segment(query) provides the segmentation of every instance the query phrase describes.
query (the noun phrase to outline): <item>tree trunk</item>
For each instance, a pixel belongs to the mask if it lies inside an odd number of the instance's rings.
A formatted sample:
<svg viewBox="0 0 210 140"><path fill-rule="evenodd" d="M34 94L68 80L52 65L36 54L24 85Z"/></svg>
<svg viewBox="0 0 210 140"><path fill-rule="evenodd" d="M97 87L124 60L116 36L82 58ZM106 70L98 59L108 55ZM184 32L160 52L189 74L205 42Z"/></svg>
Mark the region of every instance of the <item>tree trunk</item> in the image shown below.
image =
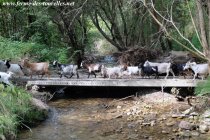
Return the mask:
<svg viewBox="0 0 210 140"><path fill-rule="evenodd" d="M210 0L207 1L208 11L208 46L210 46Z"/></svg>
<svg viewBox="0 0 210 140"><path fill-rule="evenodd" d="M205 24L204 21L205 23L204 16L202 6L202 0L196 0L197 9L198 13L198 21L200 29L201 40L203 49L203 51L206 57L209 55L208 44L207 40L207 36L205 28Z"/></svg>

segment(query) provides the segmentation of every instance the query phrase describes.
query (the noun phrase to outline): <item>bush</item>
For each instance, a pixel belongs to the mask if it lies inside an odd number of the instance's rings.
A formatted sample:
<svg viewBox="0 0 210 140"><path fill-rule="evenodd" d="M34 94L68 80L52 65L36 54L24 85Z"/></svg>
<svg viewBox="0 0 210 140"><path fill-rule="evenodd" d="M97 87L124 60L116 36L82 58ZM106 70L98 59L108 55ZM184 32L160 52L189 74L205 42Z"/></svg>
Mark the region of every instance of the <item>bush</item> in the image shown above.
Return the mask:
<svg viewBox="0 0 210 140"><path fill-rule="evenodd" d="M63 61L67 61L67 52L65 48L64 47L52 48L48 46L36 43L28 42L12 41L9 39L4 38L0 36L0 50L1 56L0 54L0 59L11 59L17 61L21 58L25 57L26 56L31 58L32 60L37 61L52 61L55 59L61 60Z"/></svg>
<svg viewBox="0 0 210 140"><path fill-rule="evenodd" d="M23 124L28 124L35 123L36 120L39 120L40 116L41 113L34 108L31 104L31 98L32 100L31 94L28 94L27 92L20 88L16 88L12 89L9 87L5 88L1 83L0 86L0 139L11 139L7 137L13 135L14 137L17 133L17 128Z"/></svg>

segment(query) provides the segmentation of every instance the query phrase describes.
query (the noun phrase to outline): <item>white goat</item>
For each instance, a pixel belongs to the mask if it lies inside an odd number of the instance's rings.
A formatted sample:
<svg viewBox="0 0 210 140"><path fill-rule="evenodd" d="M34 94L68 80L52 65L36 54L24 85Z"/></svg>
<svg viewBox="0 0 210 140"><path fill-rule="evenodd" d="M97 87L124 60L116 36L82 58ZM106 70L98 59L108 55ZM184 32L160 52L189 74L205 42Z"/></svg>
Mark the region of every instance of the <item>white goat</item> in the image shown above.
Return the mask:
<svg viewBox="0 0 210 140"><path fill-rule="evenodd" d="M8 72L12 72L14 75L23 76L24 76L24 74L22 70L23 68L18 64L10 64L10 60L4 60L4 64L7 66L7 70Z"/></svg>
<svg viewBox="0 0 210 140"><path fill-rule="evenodd" d="M138 68L138 66L128 66L126 69L127 73L124 74L129 75L129 77L130 79L132 75L140 75L141 74L141 70L142 69Z"/></svg>
<svg viewBox="0 0 210 140"><path fill-rule="evenodd" d="M207 63L205 64L196 64L196 62L190 62L188 61L185 66L184 69L185 70L191 68L194 72L194 78L193 79L194 81L197 76L197 74L201 75L203 81L204 77L205 77L209 74L208 67L209 67Z"/></svg>
<svg viewBox="0 0 210 140"><path fill-rule="evenodd" d="M108 68L103 65L102 64L101 73L104 77L107 77L107 75L110 80L111 76L115 75L115 78L121 77L122 75L123 69L122 71L123 68L119 66L117 67L110 67Z"/></svg>
<svg viewBox="0 0 210 140"><path fill-rule="evenodd" d="M171 63L157 63L149 62L148 60L146 61L145 62L143 66L145 67L150 66L157 66L158 70L158 73L161 74L166 73L165 79L167 79L167 78L169 74L169 72L171 72L173 76L174 77L175 77L174 73L171 68Z"/></svg>
<svg viewBox="0 0 210 140"><path fill-rule="evenodd" d="M12 87L14 86L9 82L9 78L11 78L13 74L12 72L4 73L6 72L0 72L0 82L2 82Z"/></svg>

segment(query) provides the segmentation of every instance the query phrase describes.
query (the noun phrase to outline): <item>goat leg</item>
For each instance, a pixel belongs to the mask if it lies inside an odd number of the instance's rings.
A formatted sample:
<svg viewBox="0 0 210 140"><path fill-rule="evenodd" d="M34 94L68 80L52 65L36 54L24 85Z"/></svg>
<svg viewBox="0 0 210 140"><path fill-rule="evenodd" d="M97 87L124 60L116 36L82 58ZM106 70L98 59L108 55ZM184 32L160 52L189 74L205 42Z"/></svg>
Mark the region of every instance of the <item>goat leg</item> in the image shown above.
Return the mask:
<svg viewBox="0 0 210 140"><path fill-rule="evenodd" d="M96 79L96 75L94 71L92 71L92 72Z"/></svg>
<svg viewBox="0 0 210 140"><path fill-rule="evenodd" d="M7 80L3 82L6 83L4 84L11 86L9 87L13 87L13 85Z"/></svg>
<svg viewBox="0 0 210 140"><path fill-rule="evenodd" d="M64 77L69 78L68 76L64 74Z"/></svg>
<svg viewBox="0 0 210 140"><path fill-rule="evenodd" d="M77 71L76 76L77 74L77 79L79 79L79 75Z"/></svg>
<svg viewBox="0 0 210 140"><path fill-rule="evenodd" d="M88 73L88 79L90 76L91 72Z"/></svg>
<svg viewBox="0 0 210 140"><path fill-rule="evenodd" d="M73 78L72 77L74 74L72 72L69 78Z"/></svg>

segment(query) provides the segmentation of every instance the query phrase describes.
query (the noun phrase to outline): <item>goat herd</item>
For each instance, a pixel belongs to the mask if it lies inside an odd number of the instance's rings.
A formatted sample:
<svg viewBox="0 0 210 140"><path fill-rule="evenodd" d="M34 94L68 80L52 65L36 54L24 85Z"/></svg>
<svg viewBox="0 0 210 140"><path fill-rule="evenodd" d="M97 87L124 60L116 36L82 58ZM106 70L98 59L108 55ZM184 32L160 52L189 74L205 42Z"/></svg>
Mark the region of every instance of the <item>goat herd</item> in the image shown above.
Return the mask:
<svg viewBox="0 0 210 140"><path fill-rule="evenodd" d="M83 62L81 62L81 67L87 69L88 71L88 79L92 73L96 78L96 72L100 72L101 74L104 78L108 77L109 79L114 77L115 78L120 78L124 76L129 76L129 78L132 78L132 75L137 75L143 78L147 76L149 79L153 74L157 79L160 74L165 74L165 78L166 80L169 75L169 73L171 73L173 77L183 75L184 77L188 74L193 75L193 80L199 76L201 76L202 80L209 74L208 71L209 67L207 63L205 64L196 64L196 62L190 62L190 61L185 64L181 64L161 63L154 63L147 60L143 63L139 64L139 66L133 66L121 65L112 67L108 67L104 65L100 64L91 64ZM28 59L22 59L20 64L10 64L10 60L4 60L0 61L5 67L6 65L7 70L3 72L4 71L0 72L0 82L2 82L6 84L11 85L11 84L8 79L13 75L18 76L23 76L25 75L23 71L22 70L23 68L27 69L28 73L32 79L32 75L43 75L41 76L42 78L45 74L46 75L50 78L49 66L49 62L32 63L28 61L30 60ZM60 76L61 79L64 75L66 78L70 78L75 75L79 78L78 65L68 64L62 64L57 61L54 61L52 66L58 70L57 72Z"/></svg>
<svg viewBox="0 0 210 140"><path fill-rule="evenodd" d="M196 62L191 62L189 61L185 64L181 64L161 63L157 63L151 62L147 60L143 63L139 64L139 66L130 66L124 65L112 67L105 67L104 65L94 64L85 64L81 63L81 67L82 66L87 69L88 69L89 74L88 75L88 79L90 75L92 72L95 76L96 77L95 71L99 71L104 78L108 77L110 79L113 75L116 78L124 76L125 75L130 77L128 78L132 78L132 75L137 75L142 77L140 78L144 78L146 75L149 79L151 75L155 75L155 79L159 77L159 75L164 74L166 80L170 73L171 73L174 79L175 76L179 76L183 75L184 77L190 74L191 75L193 75L193 79L194 81L196 77L201 76L202 80L206 77L207 77L209 73L208 68L209 70L208 64L196 64Z"/></svg>

